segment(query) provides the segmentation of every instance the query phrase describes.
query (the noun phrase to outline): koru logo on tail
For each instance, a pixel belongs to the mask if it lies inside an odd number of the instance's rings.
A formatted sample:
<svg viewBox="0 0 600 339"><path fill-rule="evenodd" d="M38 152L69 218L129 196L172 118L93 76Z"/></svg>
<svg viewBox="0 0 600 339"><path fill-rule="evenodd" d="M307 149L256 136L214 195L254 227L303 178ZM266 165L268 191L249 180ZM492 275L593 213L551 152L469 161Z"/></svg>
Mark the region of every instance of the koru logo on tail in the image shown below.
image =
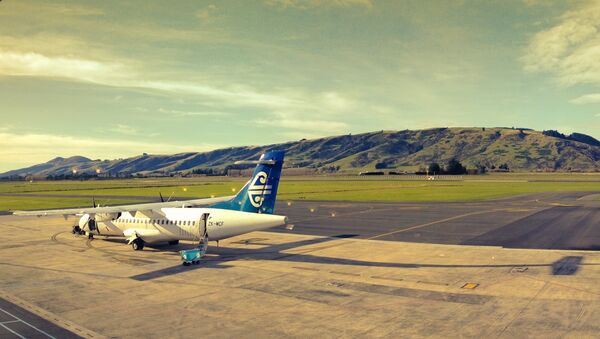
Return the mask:
<svg viewBox="0 0 600 339"><path fill-rule="evenodd" d="M261 207L264 200L264 196L271 194L271 185L266 185L267 181L267 174L261 171L253 178L248 189L248 196L252 205L257 208Z"/></svg>

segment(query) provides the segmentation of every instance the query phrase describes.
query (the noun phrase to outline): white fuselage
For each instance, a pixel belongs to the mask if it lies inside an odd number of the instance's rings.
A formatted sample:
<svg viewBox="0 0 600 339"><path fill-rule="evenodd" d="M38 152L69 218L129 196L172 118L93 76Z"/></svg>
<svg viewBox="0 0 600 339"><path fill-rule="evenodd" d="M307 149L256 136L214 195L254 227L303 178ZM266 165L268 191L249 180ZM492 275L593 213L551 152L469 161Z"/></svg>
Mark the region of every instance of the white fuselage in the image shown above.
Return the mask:
<svg viewBox="0 0 600 339"><path fill-rule="evenodd" d="M283 216L211 208L163 208L157 211L137 212L126 212L119 215L95 215L96 229L90 233L99 235L128 237L134 234L148 242L154 242L184 240L199 241L206 234L209 240L218 240L254 231L270 228L286 224L287 218ZM79 221L79 225L83 228L90 218L86 213Z"/></svg>

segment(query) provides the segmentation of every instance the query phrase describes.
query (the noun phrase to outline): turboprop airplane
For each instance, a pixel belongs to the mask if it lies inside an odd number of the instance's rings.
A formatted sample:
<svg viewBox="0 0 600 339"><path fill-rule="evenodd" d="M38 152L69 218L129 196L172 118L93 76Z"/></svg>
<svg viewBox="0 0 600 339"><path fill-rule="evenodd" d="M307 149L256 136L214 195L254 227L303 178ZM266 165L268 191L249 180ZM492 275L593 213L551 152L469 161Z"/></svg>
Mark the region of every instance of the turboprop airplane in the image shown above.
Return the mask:
<svg viewBox="0 0 600 339"><path fill-rule="evenodd" d="M73 227L73 233L86 234L92 239L95 235L125 237L134 250L143 250L145 243L167 242L173 246L181 240L199 241L201 247L205 249L209 240L218 240L254 231L285 225L288 217L273 214L285 151L270 151L263 154L258 161L243 162L257 165L251 178L236 196L181 201L115 206L35 211L14 211L13 215L26 216L64 215L65 219L72 215L80 216L78 224Z"/></svg>

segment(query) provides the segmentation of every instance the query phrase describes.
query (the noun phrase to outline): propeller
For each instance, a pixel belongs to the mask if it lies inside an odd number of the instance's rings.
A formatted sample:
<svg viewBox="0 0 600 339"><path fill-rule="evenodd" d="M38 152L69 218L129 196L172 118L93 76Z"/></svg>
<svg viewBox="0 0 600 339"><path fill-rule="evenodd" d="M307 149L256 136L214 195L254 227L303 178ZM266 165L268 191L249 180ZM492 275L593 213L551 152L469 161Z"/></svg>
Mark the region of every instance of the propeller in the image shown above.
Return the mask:
<svg viewBox="0 0 600 339"><path fill-rule="evenodd" d="M163 202L165 202L163 197L160 191L159 194L161 202L165 203Z"/></svg>

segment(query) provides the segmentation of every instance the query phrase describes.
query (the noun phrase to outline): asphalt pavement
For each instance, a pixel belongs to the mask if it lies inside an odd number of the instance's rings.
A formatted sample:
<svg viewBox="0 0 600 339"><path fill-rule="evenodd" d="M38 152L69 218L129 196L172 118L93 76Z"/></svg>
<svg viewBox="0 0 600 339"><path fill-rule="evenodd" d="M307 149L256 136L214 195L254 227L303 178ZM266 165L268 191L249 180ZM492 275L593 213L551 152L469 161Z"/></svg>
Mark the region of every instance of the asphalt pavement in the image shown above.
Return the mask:
<svg viewBox="0 0 600 339"><path fill-rule="evenodd" d="M276 213L288 216L295 229L290 231L283 227L273 230L277 232L289 232L301 234L348 238L347 237L382 240L445 244L498 246L510 248L561 249L594 250L600 249L600 201L585 198L597 193L566 192L534 194L482 202L456 203L373 203L317 201L280 201Z"/></svg>

